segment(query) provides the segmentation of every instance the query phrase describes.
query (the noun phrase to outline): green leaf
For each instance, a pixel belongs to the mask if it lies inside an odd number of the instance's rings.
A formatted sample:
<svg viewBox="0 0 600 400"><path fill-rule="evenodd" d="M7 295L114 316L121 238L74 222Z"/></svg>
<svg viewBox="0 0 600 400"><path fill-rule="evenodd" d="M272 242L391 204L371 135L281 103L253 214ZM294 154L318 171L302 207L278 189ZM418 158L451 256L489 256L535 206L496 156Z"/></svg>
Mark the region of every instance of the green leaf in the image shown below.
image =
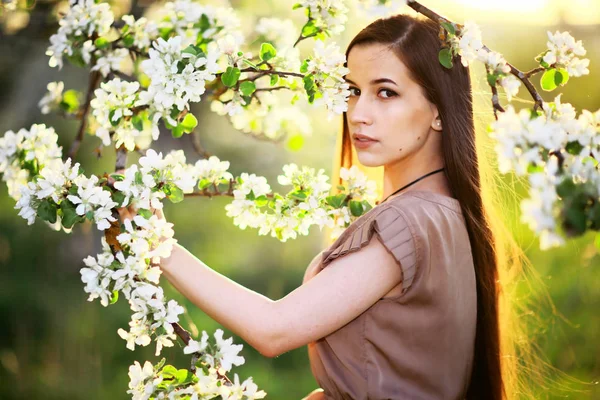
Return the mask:
<svg viewBox="0 0 600 400"><path fill-rule="evenodd" d="M302 190L297 190L292 192L287 195L291 198L302 201L306 199L307 197L307 193Z"/></svg>
<svg viewBox="0 0 600 400"><path fill-rule="evenodd" d="M556 69L549 69L551 70L546 70L543 74L541 78L541 86L543 90L547 91L551 91L557 88L556 80L556 76L557 72Z"/></svg>
<svg viewBox="0 0 600 400"><path fill-rule="evenodd" d="M189 133L193 131L196 127L198 123L198 121L196 117L192 114L191 113L187 113L182 121L179 125L183 128L184 132Z"/></svg>
<svg viewBox="0 0 600 400"><path fill-rule="evenodd" d="M256 205L259 207L263 207L266 206L269 200L266 195L261 195L254 200Z"/></svg>
<svg viewBox="0 0 600 400"><path fill-rule="evenodd" d="M114 304L118 301L119 295L119 294L118 290L113 290L110 300L110 304Z"/></svg>
<svg viewBox="0 0 600 400"><path fill-rule="evenodd" d="M288 150L293 151L299 151L303 147L305 142L304 137L304 136L300 134L297 134L290 137L287 142L287 146Z"/></svg>
<svg viewBox="0 0 600 400"><path fill-rule="evenodd" d="M151 211L147 209L143 209L141 208L137 210L138 215L139 215L146 219L150 219L152 216L153 215Z"/></svg>
<svg viewBox="0 0 600 400"><path fill-rule="evenodd" d="M373 208L371 204L366 200L364 200L362 201L364 212L365 213L372 209Z"/></svg>
<svg viewBox="0 0 600 400"><path fill-rule="evenodd" d="M442 25L447 32L455 36L456 32L454 25L452 23L444 21L440 22L440 24L441 25Z"/></svg>
<svg viewBox="0 0 600 400"><path fill-rule="evenodd" d="M177 372L175 377L179 384L183 384L192 382L193 380L194 374L192 374L189 370L183 369L179 369Z"/></svg>
<svg viewBox="0 0 600 400"><path fill-rule="evenodd" d="M178 370L174 367L171 365L166 365L161 372L164 378L173 378L177 376L177 374Z"/></svg>
<svg viewBox="0 0 600 400"><path fill-rule="evenodd" d="M260 58L262 61L267 61L275 57L277 53L275 48L269 43L263 43L261 44L260 55L259 54Z"/></svg>
<svg viewBox="0 0 600 400"><path fill-rule="evenodd" d="M315 24L313 19L310 19L303 27L301 33L303 37L307 37L316 35L321 30Z"/></svg>
<svg viewBox="0 0 600 400"><path fill-rule="evenodd" d="M245 96L249 96L253 94L254 93L256 89L256 84L255 86L254 82L248 81L244 81L240 86L240 90Z"/></svg>
<svg viewBox="0 0 600 400"><path fill-rule="evenodd" d="M453 65L452 60L452 56L451 52L449 48L445 48L441 49L438 55L439 62L445 67L448 69L451 69Z"/></svg>
<svg viewBox="0 0 600 400"><path fill-rule="evenodd" d="M275 74L274 74L270 76L270 85L273 86L277 84L279 80L279 75Z"/></svg>
<svg viewBox="0 0 600 400"><path fill-rule="evenodd" d="M57 212L58 208L56 204L50 199L44 199L40 204L37 210L37 214L42 220L47 221L54 224L57 220Z"/></svg>
<svg viewBox="0 0 600 400"><path fill-rule="evenodd" d="M565 213L567 229L576 235L584 233L586 229L587 221L586 215L582 209L574 207L568 207Z"/></svg>
<svg viewBox="0 0 600 400"><path fill-rule="evenodd" d="M198 188L201 190L205 189L211 186L213 182L207 179L203 179L199 181Z"/></svg>
<svg viewBox="0 0 600 400"><path fill-rule="evenodd" d="M564 199L570 195L576 190L576 186L574 182L570 179L565 179L558 185L556 189L557 193L560 197Z"/></svg>
<svg viewBox="0 0 600 400"><path fill-rule="evenodd" d="M73 89L66 91L63 95L60 105L62 109L69 113L72 113L78 110L80 106L79 96L79 92Z"/></svg>
<svg viewBox="0 0 600 400"><path fill-rule="evenodd" d="M126 177L122 174L120 174L114 173L109 175L116 181L123 181L125 178Z"/></svg>
<svg viewBox="0 0 600 400"><path fill-rule="evenodd" d="M62 218L61 223L64 227L68 229L73 227L76 222L81 222L82 218L76 213L76 207L69 201L65 199L61 203L60 207L62 214Z"/></svg>
<svg viewBox="0 0 600 400"><path fill-rule="evenodd" d="M340 208L342 207L347 196L346 194L342 193L341 194L329 196L326 199L327 203L333 207L336 208Z"/></svg>
<svg viewBox="0 0 600 400"><path fill-rule="evenodd" d="M143 184L143 175L141 171L137 171L135 174L135 178L134 180L136 184L141 185Z"/></svg>
<svg viewBox="0 0 600 400"><path fill-rule="evenodd" d="M236 67L229 66L225 72L221 76L221 80L224 85L229 87L233 87L237 82L239 78L241 73L239 69Z"/></svg>
<svg viewBox="0 0 600 400"><path fill-rule="evenodd" d="M362 215L364 210L362 202L353 200L352 199L349 203L349 207L352 215L356 217L358 217Z"/></svg>
<svg viewBox="0 0 600 400"><path fill-rule="evenodd" d="M544 167L540 165L540 166L533 164L529 164L527 168L527 172L530 174L544 172Z"/></svg>
<svg viewBox="0 0 600 400"><path fill-rule="evenodd" d="M178 138L182 137L184 133L184 129L182 125L177 125L176 127L172 129L172 135L174 138Z"/></svg>
<svg viewBox="0 0 600 400"><path fill-rule="evenodd" d="M111 109L109 112L109 121L110 123L113 127L118 125L121 120L121 117L120 117L115 120L113 120L114 115L116 112L116 110L115 109Z"/></svg>
<svg viewBox="0 0 600 400"><path fill-rule="evenodd" d="M126 197L124 193L123 192L116 190L118 191L113 192L111 198L112 196L112 200L117 203L119 207L124 207L125 205L123 204L125 200Z"/></svg>
<svg viewBox="0 0 600 400"><path fill-rule="evenodd" d="M194 56L197 56L198 53L195 46L191 45L190 45L183 50L182 49L182 53L185 53L190 54Z"/></svg>
<svg viewBox="0 0 600 400"><path fill-rule="evenodd" d="M303 6L303 5L299 3L297 3L293 5L292 10L296 10L296 9L304 7Z"/></svg>
<svg viewBox="0 0 600 400"><path fill-rule="evenodd" d="M94 219L94 212L92 211L88 211L85 215L85 216L89 221L93 221Z"/></svg>
<svg viewBox="0 0 600 400"><path fill-rule="evenodd" d="M210 28L210 21L207 15L203 13L200 19L200 28L201 32L203 32Z"/></svg>
<svg viewBox="0 0 600 400"><path fill-rule="evenodd" d="M103 37L98 37L94 42L95 47L99 49L101 49L105 48L110 44L108 40L107 39Z"/></svg>
<svg viewBox="0 0 600 400"><path fill-rule="evenodd" d="M497 80L498 80L498 76L495 74L487 74L487 80L489 85L492 86L496 86Z"/></svg>
<svg viewBox="0 0 600 400"><path fill-rule="evenodd" d="M138 131L142 131L143 129L143 118L138 115L134 115L131 120L132 124Z"/></svg>
<svg viewBox="0 0 600 400"><path fill-rule="evenodd" d="M168 184L170 185L165 186L165 192L167 196L172 203L177 203L181 202L184 198L184 194L182 190L178 187L173 184Z"/></svg>
<svg viewBox="0 0 600 400"><path fill-rule="evenodd" d="M579 143L578 141L573 141L575 142L569 142L565 147L566 151L570 154L574 155L578 155L582 152L580 151L583 150L584 146Z"/></svg>
<svg viewBox="0 0 600 400"><path fill-rule="evenodd" d="M569 79L569 75L567 70L563 69L558 69L555 75L555 81L556 85L564 86L568 81Z"/></svg>
<svg viewBox="0 0 600 400"><path fill-rule="evenodd" d="M308 70L308 65L309 61L310 60L306 59L302 62L300 69L301 74L302 73L306 73Z"/></svg>
<svg viewBox="0 0 600 400"><path fill-rule="evenodd" d="M132 34L126 34L122 39L124 46L128 48L133 46L135 40Z"/></svg>

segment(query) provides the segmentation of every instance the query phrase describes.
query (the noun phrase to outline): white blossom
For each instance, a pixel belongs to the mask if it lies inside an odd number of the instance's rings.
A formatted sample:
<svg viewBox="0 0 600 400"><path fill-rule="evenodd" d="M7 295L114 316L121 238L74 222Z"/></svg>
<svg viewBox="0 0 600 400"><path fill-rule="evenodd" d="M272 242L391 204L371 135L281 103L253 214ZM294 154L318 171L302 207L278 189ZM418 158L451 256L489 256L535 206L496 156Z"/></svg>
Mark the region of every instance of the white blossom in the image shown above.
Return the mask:
<svg viewBox="0 0 600 400"><path fill-rule="evenodd" d="M300 0L297 4L309 10L309 17L314 19L314 25L318 28L331 33L332 34L340 34L345 28L345 24L347 20L347 15L348 9L342 1L322 0Z"/></svg>
<svg viewBox="0 0 600 400"><path fill-rule="evenodd" d="M47 92L38 103L38 106L41 110L42 114L48 114L52 109L57 108L62 100L64 84L61 80L57 82L51 82L47 84Z"/></svg>
<svg viewBox="0 0 600 400"><path fill-rule="evenodd" d="M584 56L586 52L581 40L576 41L568 32L560 32L556 31L553 35L549 30L548 33L547 50L542 58L544 62L555 68L565 68L570 76L578 77L584 75L589 74L589 59L579 58L579 56Z"/></svg>
<svg viewBox="0 0 600 400"><path fill-rule="evenodd" d="M57 66L61 69L63 64L62 60L63 54L73 55L75 50L72 46L76 41L76 37L84 36L91 37L94 33L100 36L107 34L114 20L110 5L106 3L97 3L93 0L75 0L70 2L70 8L64 17L59 20L59 28L58 32L50 37L51 44L46 53L50 58L49 65L52 67Z"/></svg>

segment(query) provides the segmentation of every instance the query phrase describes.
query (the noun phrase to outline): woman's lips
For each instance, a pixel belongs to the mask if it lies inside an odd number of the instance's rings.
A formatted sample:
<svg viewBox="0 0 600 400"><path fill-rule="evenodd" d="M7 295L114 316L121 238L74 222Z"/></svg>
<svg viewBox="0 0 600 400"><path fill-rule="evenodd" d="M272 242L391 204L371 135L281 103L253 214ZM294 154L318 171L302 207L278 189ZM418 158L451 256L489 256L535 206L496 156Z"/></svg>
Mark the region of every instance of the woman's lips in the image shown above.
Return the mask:
<svg viewBox="0 0 600 400"><path fill-rule="evenodd" d="M353 138L353 142L355 147L360 149L364 149L368 148L378 142L377 140L368 139L367 137L355 135Z"/></svg>

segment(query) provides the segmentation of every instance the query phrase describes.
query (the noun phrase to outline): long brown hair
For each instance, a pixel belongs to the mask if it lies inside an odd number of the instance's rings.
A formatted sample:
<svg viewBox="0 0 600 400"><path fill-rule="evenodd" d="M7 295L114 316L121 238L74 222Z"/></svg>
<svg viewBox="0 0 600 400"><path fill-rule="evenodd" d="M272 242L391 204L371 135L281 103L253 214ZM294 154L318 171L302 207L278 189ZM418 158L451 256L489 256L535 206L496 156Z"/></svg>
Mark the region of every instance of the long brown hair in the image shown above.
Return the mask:
<svg viewBox="0 0 600 400"><path fill-rule="evenodd" d="M496 240L490 222L490 217L484 205L474 126L472 93L469 69L455 59L451 70L444 67L438 62L438 53L441 47L439 36L440 26L437 22L427 19L422 19L402 14L388 18L378 19L356 35L347 47L346 58L353 46L377 43L387 45L407 67L413 80L421 86L425 97L438 108L443 127L442 142L445 171L453 196L460 202L471 244L476 276L477 300L477 319L473 369L466 399L480 399L499 400L507 397L503 373L503 365L511 360L502 358L499 319L499 263ZM352 163L352 146L348 131L347 117L344 112L341 151L341 166L348 168Z"/></svg>

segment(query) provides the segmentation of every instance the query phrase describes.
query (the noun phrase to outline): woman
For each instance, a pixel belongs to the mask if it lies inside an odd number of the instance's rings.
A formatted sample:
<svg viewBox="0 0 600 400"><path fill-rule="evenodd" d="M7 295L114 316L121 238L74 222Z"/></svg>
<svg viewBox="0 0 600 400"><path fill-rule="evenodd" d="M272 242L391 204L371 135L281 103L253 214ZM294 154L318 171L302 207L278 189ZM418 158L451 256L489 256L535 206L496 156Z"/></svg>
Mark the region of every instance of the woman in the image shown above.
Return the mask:
<svg viewBox="0 0 600 400"><path fill-rule="evenodd" d="M178 290L211 317L269 358L308 344L312 370L321 388L311 393L308 399L502 399L504 390L501 368L497 297L497 264L494 239L483 207L474 131L471 88L468 70L457 61L449 71L438 63L439 25L432 21L400 15L371 23L352 40L346 53L351 97L344 118L342 160L347 165L353 145L363 166L384 166L383 201L353 223L328 249L316 256L307 269L302 286L276 302L235 283L207 266L178 244L161 266L164 275ZM132 217L126 210L121 210L122 219Z"/></svg>

